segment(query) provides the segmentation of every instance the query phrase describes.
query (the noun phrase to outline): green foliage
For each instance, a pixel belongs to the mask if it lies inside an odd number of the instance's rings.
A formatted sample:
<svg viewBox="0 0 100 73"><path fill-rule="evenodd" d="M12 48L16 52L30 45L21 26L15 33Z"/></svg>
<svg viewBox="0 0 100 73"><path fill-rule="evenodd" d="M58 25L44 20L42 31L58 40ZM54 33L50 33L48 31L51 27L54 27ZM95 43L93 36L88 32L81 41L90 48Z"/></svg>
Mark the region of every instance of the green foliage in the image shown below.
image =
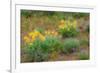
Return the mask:
<svg viewBox="0 0 100 73"><path fill-rule="evenodd" d="M89 17L89 13L72 13L72 16L76 18L80 18Z"/></svg>
<svg viewBox="0 0 100 73"><path fill-rule="evenodd" d="M21 15L26 17L27 18L32 16L32 11L30 10L21 10Z"/></svg>
<svg viewBox="0 0 100 73"><path fill-rule="evenodd" d="M85 45L88 46L89 44L89 39L83 39L85 38L81 39L80 40L80 45L85 46Z"/></svg>
<svg viewBox="0 0 100 73"><path fill-rule="evenodd" d="M44 29L42 28L38 28L34 29L36 30L43 34L44 33Z"/></svg>
<svg viewBox="0 0 100 73"><path fill-rule="evenodd" d="M78 50L79 46L80 45L79 40L73 38L69 38L69 39L64 40L63 47L63 52L66 53L70 53L74 51Z"/></svg>
<svg viewBox="0 0 100 73"><path fill-rule="evenodd" d="M79 59L82 60L88 60L89 59L89 55L85 53L80 53L79 55Z"/></svg>
<svg viewBox="0 0 100 73"><path fill-rule="evenodd" d="M38 11L26 10L21 10L21 15L26 17L37 16L35 17L45 16L49 16L50 17L56 14L56 12L50 11Z"/></svg>
<svg viewBox="0 0 100 73"><path fill-rule="evenodd" d="M89 32L90 30L89 24L88 26L87 24L86 32Z"/></svg>
<svg viewBox="0 0 100 73"><path fill-rule="evenodd" d="M56 58L57 60L58 54L62 51L60 50L64 47L63 46L60 39L56 37L52 36L47 36L45 41L43 42L42 47L43 48L47 50L45 51L49 53L49 59L55 60Z"/></svg>
<svg viewBox="0 0 100 73"><path fill-rule="evenodd" d="M27 46L26 50L27 48L27 52L31 57L32 55L33 61L38 62L43 61L47 61L49 57L50 53L51 53L55 51L59 52L58 51L60 50L61 46L60 40L58 38L54 37L47 37L45 41L41 41L40 39L36 39L31 45Z"/></svg>
<svg viewBox="0 0 100 73"><path fill-rule="evenodd" d="M78 32L78 29L77 24L78 24L76 19L75 19L71 17L67 20L61 20L61 22L59 26L59 33L64 37L72 37L77 36Z"/></svg>
<svg viewBox="0 0 100 73"><path fill-rule="evenodd" d="M60 34L64 37L73 37L77 35L78 34L78 30L72 27L69 27L69 29L66 28L62 29L59 30Z"/></svg>
<svg viewBox="0 0 100 73"><path fill-rule="evenodd" d="M31 57L32 55L33 61L37 62L44 61L48 60L48 55L49 55L45 48L42 48L42 43L44 42L40 41L42 40L36 39L32 44L27 47L27 52Z"/></svg>
<svg viewBox="0 0 100 73"><path fill-rule="evenodd" d="M49 52L55 51L59 51L62 47L60 39L56 37L51 36L47 36L45 41L43 43L42 48L45 48L49 50Z"/></svg>

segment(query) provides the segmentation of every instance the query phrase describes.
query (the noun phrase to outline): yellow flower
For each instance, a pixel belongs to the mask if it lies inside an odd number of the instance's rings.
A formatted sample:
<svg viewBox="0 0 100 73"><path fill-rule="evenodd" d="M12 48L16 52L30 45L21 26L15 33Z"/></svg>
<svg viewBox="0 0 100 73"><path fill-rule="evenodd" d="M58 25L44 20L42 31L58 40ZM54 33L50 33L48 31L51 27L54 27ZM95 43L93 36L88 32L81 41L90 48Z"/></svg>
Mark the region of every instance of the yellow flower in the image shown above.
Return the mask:
<svg viewBox="0 0 100 73"><path fill-rule="evenodd" d="M53 36L57 36L58 33L56 31L52 30L47 30L49 31L45 31L45 35Z"/></svg>
<svg viewBox="0 0 100 73"><path fill-rule="evenodd" d="M37 38L33 35L32 38L32 42Z"/></svg>
<svg viewBox="0 0 100 73"><path fill-rule="evenodd" d="M59 34L56 32L54 32L54 35L57 36Z"/></svg>
<svg viewBox="0 0 100 73"><path fill-rule="evenodd" d="M59 28L62 29L66 28L66 25L59 25Z"/></svg>
<svg viewBox="0 0 100 73"><path fill-rule="evenodd" d="M31 32L28 34L30 38L31 37L34 35L34 32Z"/></svg>
<svg viewBox="0 0 100 73"><path fill-rule="evenodd" d="M61 25L65 24L65 20L61 20L60 23Z"/></svg>
<svg viewBox="0 0 100 73"><path fill-rule="evenodd" d="M40 32L36 30L34 30L34 34L35 33L39 34Z"/></svg>
<svg viewBox="0 0 100 73"><path fill-rule="evenodd" d="M55 31L51 31L51 35L56 36L57 34L57 32Z"/></svg>
<svg viewBox="0 0 100 73"><path fill-rule="evenodd" d="M48 31L43 32L46 34L48 34Z"/></svg>
<svg viewBox="0 0 100 73"><path fill-rule="evenodd" d="M28 43L30 42L30 38L26 36L24 36L24 40L27 44Z"/></svg>
<svg viewBox="0 0 100 73"><path fill-rule="evenodd" d="M39 31L35 30L34 31L34 35L39 35L41 33Z"/></svg>
<svg viewBox="0 0 100 73"><path fill-rule="evenodd" d="M67 24L68 27L69 25L70 27L71 23L68 19Z"/></svg>
<svg viewBox="0 0 100 73"><path fill-rule="evenodd" d="M40 33L39 37L43 42L45 39L45 37L41 34Z"/></svg>
<svg viewBox="0 0 100 73"><path fill-rule="evenodd" d="M47 35L50 35L52 33L50 32L52 31L49 30L45 31L46 36Z"/></svg>
<svg viewBox="0 0 100 73"><path fill-rule="evenodd" d="M32 43L29 43L29 45L32 45Z"/></svg>
<svg viewBox="0 0 100 73"><path fill-rule="evenodd" d="M54 34L56 32L52 31L51 30L51 34Z"/></svg>
<svg viewBox="0 0 100 73"><path fill-rule="evenodd" d="M76 28L77 22L75 19L73 22L73 27Z"/></svg>

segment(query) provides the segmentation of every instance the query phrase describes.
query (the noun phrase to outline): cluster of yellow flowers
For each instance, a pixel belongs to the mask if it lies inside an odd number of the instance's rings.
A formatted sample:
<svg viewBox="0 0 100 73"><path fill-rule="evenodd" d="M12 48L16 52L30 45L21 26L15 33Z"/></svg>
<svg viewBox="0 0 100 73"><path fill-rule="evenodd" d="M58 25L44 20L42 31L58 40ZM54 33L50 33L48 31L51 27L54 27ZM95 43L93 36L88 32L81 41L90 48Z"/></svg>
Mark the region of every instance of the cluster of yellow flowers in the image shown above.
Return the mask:
<svg viewBox="0 0 100 73"><path fill-rule="evenodd" d="M59 25L59 29L62 29L66 28L66 21L65 20L61 20Z"/></svg>
<svg viewBox="0 0 100 73"><path fill-rule="evenodd" d="M49 36L47 35L52 36L57 36L58 34L59 33L53 30L47 30L46 32L45 30L45 35L46 35Z"/></svg>
<svg viewBox="0 0 100 73"><path fill-rule="evenodd" d="M35 31L28 33L28 35L25 35L24 38L23 38L26 43L30 43L35 41L36 38L38 38L42 41L44 41L46 38L46 36L57 36L58 34L58 32L49 30L46 30L44 33L44 35L38 31L37 30L33 30Z"/></svg>
<svg viewBox="0 0 100 73"><path fill-rule="evenodd" d="M61 20L59 26L58 25L59 29L63 29L67 28L69 31L71 27L77 28L76 27L77 21L76 20L70 21L71 20L65 21L67 20Z"/></svg>
<svg viewBox="0 0 100 73"><path fill-rule="evenodd" d="M43 41L45 40L45 36L42 35L39 31L35 30L33 31L35 32L30 32L28 35L24 36L24 41L27 43L35 42L33 41L37 38L38 38Z"/></svg>
<svg viewBox="0 0 100 73"><path fill-rule="evenodd" d="M54 30L46 30L44 33L44 35L38 31L36 30L32 31L34 32L27 33L29 34L24 36L24 40L26 43L30 43L35 41L36 38L38 38L42 41L44 41L46 38L46 36L57 36L58 34L59 33ZM65 29L70 30L71 26L72 27L76 28L76 25L77 23L75 19L73 22L69 21L61 20L59 25L59 29L63 29L67 28Z"/></svg>

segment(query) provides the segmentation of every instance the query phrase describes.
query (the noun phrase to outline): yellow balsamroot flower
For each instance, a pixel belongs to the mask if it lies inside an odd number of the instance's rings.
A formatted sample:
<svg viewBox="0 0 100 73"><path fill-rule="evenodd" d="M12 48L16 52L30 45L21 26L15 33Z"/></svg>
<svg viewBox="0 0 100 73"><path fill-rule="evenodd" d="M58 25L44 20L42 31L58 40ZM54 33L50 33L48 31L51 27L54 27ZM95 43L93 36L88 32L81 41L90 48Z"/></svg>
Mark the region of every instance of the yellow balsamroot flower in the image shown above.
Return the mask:
<svg viewBox="0 0 100 73"><path fill-rule="evenodd" d="M66 25L59 25L59 29L63 29L66 28Z"/></svg>
<svg viewBox="0 0 100 73"><path fill-rule="evenodd" d="M47 31L46 35L49 35L50 33L51 32Z"/></svg>
<svg viewBox="0 0 100 73"><path fill-rule="evenodd" d="M30 35L28 36L32 38L34 36L35 37L39 35L41 33L35 30L34 32L31 32L27 35Z"/></svg>
<svg viewBox="0 0 100 73"><path fill-rule="evenodd" d="M52 34L51 33L50 29L49 31L48 29L48 35Z"/></svg>
<svg viewBox="0 0 100 73"><path fill-rule="evenodd" d="M51 34L54 34L55 32L56 31L51 31Z"/></svg>
<svg viewBox="0 0 100 73"><path fill-rule="evenodd" d="M48 34L48 31L43 32L46 34Z"/></svg>
<svg viewBox="0 0 100 73"><path fill-rule="evenodd" d="M40 32L36 30L34 30L34 33L39 34L40 34Z"/></svg>
<svg viewBox="0 0 100 73"><path fill-rule="evenodd" d="M34 32L31 32L28 34L30 38L31 37L34 35Z"/></svg>
<svg viewBox="0 0 100 73"><path fill-rule="evenodd" d="M58 32L54 32L54 35L57 36L58 34Z"/></svg>
<svg viewBox="0 0 100 73"><path fill-rule="evenodd" d="M51 35L54 35L55 37L55 31L51 31Z"/></svg>
<svg viewBox="0 0 100 73"><path fill-rule="evenodd" d="M47 35L50 35L52 33L50 32L52 31L49 30L45 31L46 36Z"/></svg>
<svg viewBox="0 0 100 73"><path fill-rule="evenodd" d="M71 26L72 24L70 20L67 21L67 26Z"/></svg>
<svg viewBox="0 0 100 73"><path fill-rule="evenodd" d="M37 38L33 35L31 41L32 39L32 42Z"/></svg>
<svg viewBox="0 0 100 73"><path fill-rule="evenodd" d="M60 23L62 25L64 25L65 24L65 20L61 20Z"/></svg>
<svg viewBox="0 0 100 73"><path fill-rule="evenodd" d="M77 22L75 19L73 22L73 27L76 28Z"/></svg>
<svg viewBox="0 0 100 73"><path fill-rule="evenodd" d="M27 44L28 43L30 42L30 38L28 36L24 36L24 40Z"/></svg>
<svg viewBox="0 0 100 73"><path fill-rule="evenodd" d="M41 33L39 36L39 37L43 42L45 39L45 35L44 37Z"/></svg>
<svg viewBox="0 0 100 73"><path fill-rule="evenodd" d="M29 45L32 45L32 43L29 43Z"/></svg>
<svg viewBox="0 0 100 73"><path fill-rule="evenodd" d="M59 27L58 25L59 29L63 29L66 28L66 21L65 20L61 20L60 23Z"/></svg>
<svg viewBox="0 0 100 73"><path fill-rule="evenodd" d="M36 38L38 38L43 41L45 40L45 36L42 35L39 31L35 30L32 32L31 32L26 36L24 36L24 40L25 42L30 44L30 43L34 42Z"/></svg>
<svg viewBox="0 0 100 73"><path fill-rule="evenodd" d="M41 33L40 32L36 30L34 30L34 35L37 36Z"/></svg>
<svg viewBox="0 0 100 73"><path fill-rule="evenodd" d="M56 36L57 36L58 33L55 31L47 30L49 31L45 31L45 35Z"/></svg>
<svg viewBox="0 0 100 73"><path fill-rule="evenodd" d="M53 36L57 36L58 33L55 31L51 31L51 33Z"/></svg>

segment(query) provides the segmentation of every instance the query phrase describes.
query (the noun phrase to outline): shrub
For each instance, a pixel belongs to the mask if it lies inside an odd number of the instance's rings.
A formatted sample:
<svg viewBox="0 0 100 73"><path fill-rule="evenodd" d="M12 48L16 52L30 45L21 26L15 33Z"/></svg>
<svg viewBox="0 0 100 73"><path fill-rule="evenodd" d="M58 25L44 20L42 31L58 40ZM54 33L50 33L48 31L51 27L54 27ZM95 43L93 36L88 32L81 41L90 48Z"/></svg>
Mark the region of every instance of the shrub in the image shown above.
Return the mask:
<svg viewBox="0 0 100 73"><path fill-rule="evenodd" d="M82 60L88 60L89 59L89 55L85 53L80 53L79 55L79 59Z"/></svg>
<svg viewBox="0 0 100 73"><path fill-rule="evenodd" d="M27 49L27 53L31 56L32 56L33 61L38 62L43 61L47 61L50 57L51 54L55 51L55 52L59 52L60 48L61 50L61 45L60 40L56 37L50 37L52 36L48 37L50 36L46 37L47 38L43 41L39 39L40 38L35 39L35 41L29 45L28 46L26 49Z"/></svg>
<svg viewBox="0 0 100 73"><path fill-rule="evenodd" d="M50 53L49 59L52 60L57 60L58 56L59 56L59 52L55 51L52 51L54 52Z"/></svg>
<svg viewBox="0 0 100 73"><path fill-rule="evenodd" d="M77 26L77 21L75 20L71 21L69 20L67 21L63 20L60 22L59 29L59 33L64 37L72 37L77 35L78 33L77 27L76 24Z"/></svg>
<svg viewBox="0 0 100 73"><path fill-rule="evenodd" d="M45 48L49 50L49 52L56 51L60 51L60 50L62 47L60 39L56 37L52 36L47 36L45 40L42 45L42 48Z"/></svg>
<svg viewBox="0 0 100 73"><path fill-rule="evenodd" d="M43 48L41 47L43 42L39 39L36 39L30 46L29 44L27 48L27 52L31 57L32 55L33 61L37 62L44 61L48 60L48 55L49 55L45 48Z"/></svg>
<svg viewBox="0 0 100 73"><path fill-rule="evenodd" d="M65 53L71 53L77 50L78 50L79 46L80 45L79 40L73 38L69 38L69 39L64 40L63 46L63 50L61 50Z"/></svg>
<svg viewBox="0 0 100 73"><path fill-rule="evenodd" d="M67 28L61 29L59 31L63 37L72 37L77 35L78 31L72 27L68 29Z"/></svg>
<svg viewBox="0 0 100 73"><path fill-rule="evenodd" d="M32 62L33 60L32 56L31 55L27 53L28 48L26 47L29 47L25 45L25 47L21 49L21 62Z"/></svg>
<svg viewBox="0 0 100 73"><path fill-rule="evenodd" d="M86 39L82 38L84 39L80 39L80 45L84 46L84 45L88 46L89 45L89 41L90 40Z"/></svg>

